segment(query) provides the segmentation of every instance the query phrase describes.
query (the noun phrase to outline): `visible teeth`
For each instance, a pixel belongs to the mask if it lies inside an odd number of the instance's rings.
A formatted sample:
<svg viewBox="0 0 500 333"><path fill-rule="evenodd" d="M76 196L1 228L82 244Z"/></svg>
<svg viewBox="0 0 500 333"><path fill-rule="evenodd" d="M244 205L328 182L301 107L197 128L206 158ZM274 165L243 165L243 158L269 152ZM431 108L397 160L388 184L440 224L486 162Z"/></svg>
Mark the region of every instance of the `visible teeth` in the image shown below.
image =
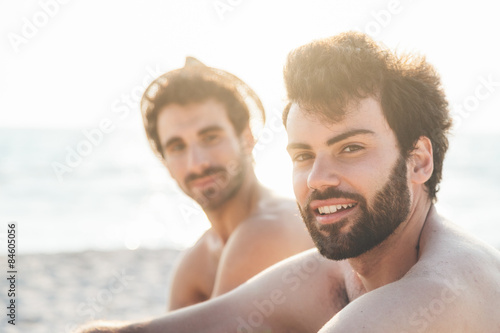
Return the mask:
<svg viewBox="0 0 500 333"><path fill-rule="evenodd" d="M319 213L322 214L329 214L337 212L337 210L350 208L355 206L355 203L350 203L348 204L343 204L327 206L323 206L318 208Z"/></svg>

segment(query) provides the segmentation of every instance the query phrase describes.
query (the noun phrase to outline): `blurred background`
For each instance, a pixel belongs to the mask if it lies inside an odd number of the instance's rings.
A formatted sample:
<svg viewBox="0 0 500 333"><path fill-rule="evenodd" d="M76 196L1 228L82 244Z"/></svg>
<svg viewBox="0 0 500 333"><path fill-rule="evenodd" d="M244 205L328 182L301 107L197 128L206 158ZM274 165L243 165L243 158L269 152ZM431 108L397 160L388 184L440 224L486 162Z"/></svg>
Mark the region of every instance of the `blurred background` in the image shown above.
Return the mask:
<svg viewBox="0 0 500 333"><path fill-rule="evenodd" d="M18 222L18 251L23 254L168 247L182 249L192 244L209 226L201 209L181 193L149 148L143 129L138 104L145 87L161 73L183 66L185 55L195 56L207 65L234 73L251 86L261 98L267 110L268 123L255 150L256 168L259 179L267 186L286 196L293 196L291 185L291 164L284 150L286 135L280 120L285 94L282 79L282 67L290 50L314 39L333 35L346 30L361 30L392 48L424 54L440 73L456 121L439 197L439 210L446 216L493 246L500 247L500 213L496 206L500 200L500 133L499 129L500 83L499 15L490 1L459 2L447 1L261 1L225 0L171 1L83 1L41 0L37 1L0 1L0 222L3 241L8 222Z"/></svg>

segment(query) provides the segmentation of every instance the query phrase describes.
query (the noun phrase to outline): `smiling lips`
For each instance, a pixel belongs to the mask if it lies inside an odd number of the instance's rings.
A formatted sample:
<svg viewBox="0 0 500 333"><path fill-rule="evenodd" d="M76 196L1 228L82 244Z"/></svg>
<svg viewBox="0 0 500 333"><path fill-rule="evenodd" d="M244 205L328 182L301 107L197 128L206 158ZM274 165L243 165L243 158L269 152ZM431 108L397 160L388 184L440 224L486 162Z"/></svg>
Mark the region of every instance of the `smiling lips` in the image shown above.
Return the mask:
<svg viewBox="0 0 500 333"><path fill-rule="evenodd" d="M334 199L330 200L313 201L310 206L310 207L316 217L317 221L321 224L331 224L336 222L340 220L346 216L357 206L357 202L351 200L343 199Z"/></svg>

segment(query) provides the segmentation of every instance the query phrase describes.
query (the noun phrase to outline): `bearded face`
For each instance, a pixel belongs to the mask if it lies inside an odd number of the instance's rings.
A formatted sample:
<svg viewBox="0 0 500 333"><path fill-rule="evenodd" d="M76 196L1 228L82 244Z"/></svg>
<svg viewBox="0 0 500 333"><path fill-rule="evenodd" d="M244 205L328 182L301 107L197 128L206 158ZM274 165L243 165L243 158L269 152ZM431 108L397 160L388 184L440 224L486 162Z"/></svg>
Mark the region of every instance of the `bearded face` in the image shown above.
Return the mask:
<svg viewBox="0 0 500 333"><path fill-rule="evenodd" d="M372 249L384 241L408 217L410 210L410 194L407 182L405 158L400 157L397 161L388 180L380 191L375 196L371 204L360 194L341 191L335 187L331 187L321 192L316 190L312 192L304 207L299 206L302 217L317 247L322 255L330 259L339 260L356 257ZM349 215L334 224L321 224L317 222L316 216L310 206L311 201L332 199L333 198L351 199L356 205L344 209L359 209L359 214L351 216Z"/></svg>
<svg viewBox="0 0 500 333"><path fill-rule="evenodd" d="M211 99L204 102L184 105L168 104L158 113L157 126L158 136L162 146L162 151L165 163L171 175L184 192L199 203L203 209L213 210L219 208L236 194L241 187L251 163L251 155L249 138L242 133L237 133L227 114L226 107L220 102Z"/></svg>

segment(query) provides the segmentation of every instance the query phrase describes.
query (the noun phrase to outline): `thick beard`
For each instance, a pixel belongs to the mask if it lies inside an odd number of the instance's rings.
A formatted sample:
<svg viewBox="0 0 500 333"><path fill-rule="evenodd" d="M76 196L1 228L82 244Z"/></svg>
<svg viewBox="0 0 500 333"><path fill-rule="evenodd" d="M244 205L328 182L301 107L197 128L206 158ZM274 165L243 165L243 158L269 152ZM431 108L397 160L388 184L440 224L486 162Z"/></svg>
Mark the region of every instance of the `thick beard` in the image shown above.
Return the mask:
<svg viewBox="0 0 500 333"><path fill-rule="evenodd" d="M192 198L205 210L215 210L219 208L235 195L240 189L243 183L247 170L247 156L242 152L238 157L237 163L238 163L236 168L232 168L234 174L232 174L225 168L221 166L207 168L201 175L189 175L186 179L185 184L196 178L218 173L223 173L224 177L221 181L217 182L207 189L197 194L185 192Z"/></svg>
<svg viewBox="0 0 500 333"><path fill-rule="evenodd" d="M405 158L400 157L396 163L388 180L383 189L376 194L372 207L369 208L365 198L358 194L344 192L332 187L320 193L315 191L310 195L304 210L299 205L299 210L313 240L320 253L328 259L339 260L357 257L374 248L390 236L402 222L406 220L410 211L410 194L407 182L407 171ZM309 204L313 200L322 200L330 198L349 198L357 201L362 214L357 220L351 220L347 217L333 224L319 226ZM346 231L340 232L347 224Z"/></svg>

